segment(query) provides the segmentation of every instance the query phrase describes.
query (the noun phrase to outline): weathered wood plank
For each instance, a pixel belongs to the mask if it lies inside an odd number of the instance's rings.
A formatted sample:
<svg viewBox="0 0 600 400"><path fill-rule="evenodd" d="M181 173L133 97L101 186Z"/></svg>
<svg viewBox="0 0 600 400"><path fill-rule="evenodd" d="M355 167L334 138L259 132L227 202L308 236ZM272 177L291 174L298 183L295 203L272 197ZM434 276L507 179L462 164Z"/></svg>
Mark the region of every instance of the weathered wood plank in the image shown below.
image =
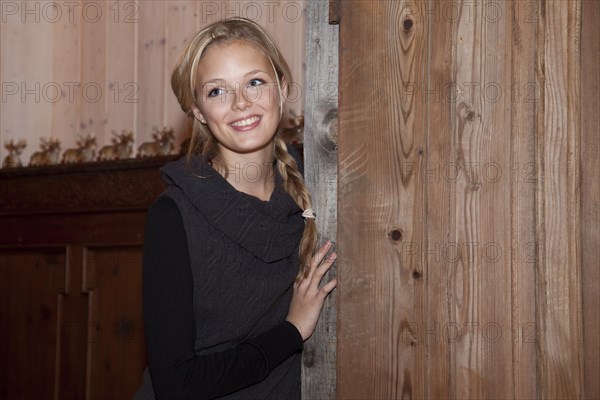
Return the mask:
<svg viewBox="0 0 600 400"><path fill-rule="evenodd" d="M457 87L457 99L452 104L452 164L441 167L444 184L455 186L454 223L450 234L455 241L441 244L443 258L450 270L448 285L452 293L447 305L451 318L443 336L451 347L451 360L454 371L454 393L457 398L508 398L512 395L511 350L511 300L509 295L511 284L510 249L510 183L503 171L510 162L510 98L502 89L510 87L510 63L502 62L510 57L510 42L507 38L505 19L508 11L507 2L494 3L498 17L492 18L489 13L489 2L473 3L456 18L456 36L452 38L454 79Z"/></svg>
<svg viewBox="0 0 600 400"><path fill-rule="evenodd" d="M580 123L579 118L579 66L580 2L542 2L538 48L538 72L543 80L543 92L537 130L537 163L540 171L537 190L536 233L539 243L539 258L536 289L537 323L539 330L539 354L538 363L540 396L544 398L580 398L582 394L583 374L583 356L581 314L581 265L578 259L579 233L579 206L577 188L578 184Z"/></svg>
<svg viewBox="0 0 600 400"><path fill-rule="evenodd" d="M340 313L338 324L338 397L346 399L385 398L410 398L422 392L424 369L424 356L416 356L424 346L413 337L416 321L422 315L421 294L422 265L419 255L407 254L402 245L419 243L423 236L423 188L413 167L419 165L425 145L423 102L421 95L410 94L415 82L425 82L426 70L425 17L417 18L412 11L413 2L341 2L340 29L340 126L339 146L338 239L341 258L338 265Z"/></svg>
<svg viewBox="0 0 600 400"><path fill-rule="evenodd" d="M429 91L426 101L427 134L424 161L420 170L420 177L425 184L426 208L423 222L426 226L426 235L423 246L419 249L424 260L426 293L424 323L419 332L425 343L426 352L425 387L424 399L437 399L456 398L455 356L444 334L452 319L448 305L453 295L451 283L452 271L447 265L448 258L444 253L443 244L456 243L456 238L453 230L456 218L454 214L456 199L456 186L448 184L441 176L442 167L450 165L454 161L455 153L453 142L455 136L454 127L451 122L453 118L452 99L455 94L450 92L449 97L441 100L440 88L454 80L451 68L453 61L453 41L457 36L457 26L450 18L441 18L440 3L436 3L438 12L429 16L428 21L429 39L428 78L423 85L423 90ZM428 3L424 2L419 10L423 10Z"/></svg>
<svg viewBox="0 0 600 400"><path fill-rule="evenodd" d="M307 13L306 54L306 86L297 86L306 88L304 99L304 155L305 181L312 195L313 208L317 215L317 223L321 242L327 239L336 242L337 214L337 164L338 96L337 88L338 76L338 52L339 32L338 27L329 25L324 17L322 6L327 2L320 1L312 4ZM323 309L319 323L313 337L306 343L303 356L302 393L304 399L336 399L337 291L329 296ZM325 279L331 279L335 274L334 268Z"/></svg>
<svg viewBox="0 0 600 400"><path fill-rule="evenodd" d="M580 160L581 182L581 248L583 315L584 383L584 398L590 400L600 398L600 329L600 318L597 307L600 303L600 267L600 212L600 183L598 176L600 169L600 114L598 110L600 102L600 69L598 65L600 54L600 1L582 1L581 66L581 156Z"/></svg>
<svg viewBox="0 0 600 400"><path fill-rule="evenodd" d="M510 34L510 67L511 71L510 86L503 86L504 92L510 99L510 164L503 171L510 184L510 252L506 252L507 259L510 263L511 285L510 292L511 304L511 330L506 332L512 342L512 386L507 394L514 399L529 399L538 398L535 370L536 364L537 346L535 316L535 264L536 260L535 213L536 170L535 157L535 118L540 92L540 82L536 81L535 69L537 45L537 20L539 13L536 3L526 3L515 0L508 6L506 24Z"/></svg>

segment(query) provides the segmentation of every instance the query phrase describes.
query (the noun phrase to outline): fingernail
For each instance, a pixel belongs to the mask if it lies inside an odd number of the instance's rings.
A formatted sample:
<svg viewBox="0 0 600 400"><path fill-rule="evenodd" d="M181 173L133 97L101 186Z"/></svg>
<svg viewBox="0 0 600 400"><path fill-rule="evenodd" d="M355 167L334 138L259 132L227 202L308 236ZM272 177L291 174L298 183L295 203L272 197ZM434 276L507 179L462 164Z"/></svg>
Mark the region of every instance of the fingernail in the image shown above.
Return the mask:
<svg viewBox="0 0 600 400"><path fill-rule="evenodd" d="M337 256L337 254L335 253L331 253L329 257L330 260L335 260Z"/></svg>
<svg viewBox="0 0 600 400"><path fill-rule="evenodd" d="M328 250L330 248L332 244L330 240L327 240L326 244L325 242L325 246Z"/></svg>

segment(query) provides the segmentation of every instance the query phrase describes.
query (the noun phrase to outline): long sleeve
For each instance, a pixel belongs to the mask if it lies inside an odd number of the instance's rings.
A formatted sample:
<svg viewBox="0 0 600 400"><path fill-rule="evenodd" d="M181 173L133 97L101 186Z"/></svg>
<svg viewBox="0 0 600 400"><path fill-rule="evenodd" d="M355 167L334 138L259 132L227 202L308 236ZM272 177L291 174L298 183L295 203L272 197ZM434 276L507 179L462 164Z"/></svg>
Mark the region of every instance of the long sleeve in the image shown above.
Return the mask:
<svg viewBox="0 0 600 400"><path fill-rule="evenodd" d="M186 236L181 215L174 201L167 197L161 197L153 204L148 213L144 247L143 272L143 294L144 324L150 368L156 399L201 399L218 397L257 383L266 377L273 368L295 353L302 350L302 339L296 328L286 321L259 336L249 339L226 351L197 356L194 351L195 335L195 317L193 309L193 283Z"/></svg>

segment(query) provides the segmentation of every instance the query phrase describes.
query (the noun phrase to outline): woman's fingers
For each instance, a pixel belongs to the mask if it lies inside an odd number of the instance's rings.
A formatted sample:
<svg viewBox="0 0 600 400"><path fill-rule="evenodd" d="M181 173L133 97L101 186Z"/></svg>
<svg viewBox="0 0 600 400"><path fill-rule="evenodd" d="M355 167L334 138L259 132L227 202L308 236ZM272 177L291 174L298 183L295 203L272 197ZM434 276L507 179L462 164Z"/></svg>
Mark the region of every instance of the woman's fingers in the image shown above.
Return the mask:
<svg viewBox="0 0 600 400"><path fill-rule="evenodd" d="M332 248L332 243L328 240L312 257L308 276L307 277L310 282L312 280L312 276L314 272L322 262L324 257L326 256L328 251Z"/></svg>
<svg viewBox="0 0 600 400"><path fill-rule="evenodd" d="M320 264L315 270L311 277L311 283L314 282L318 286L324 276L331 267L337 258L337 254L335 252L328 255L327 259L323 260Z"/></svg>
<svg viewBox="0 0 600 400"><path fill-rule="evenodd" d="M337 285L337 280L335 279L333 279L321 287L321 290L323 294L323 297L326 297Z"/></svg>
<svg viewBox="0 0 600 400"><path fill-rule="evenodd" d="M310 269L308 276L294 283L294 291L288 314L287 320L297 326L304 340L308 339L312 334L316 325L326 297L334 290L337 285L337 279L332 279L319 287L324 276L331 267L335 261L337 256L335 252L327 253L332 249L332 244L328 241L324 246L320 247L311 259Z"/></svg>
<svg viewBox="0 0 600 400"><path fill-rule="evenodd" d="M337 254L334 252L329 255L326 259L321 261L320 265L312 269L307 277L302 279L296 283L295 290L311 290L318 291L320 283L327 272L331 267L337 258Z"/></svg>
<svg viewBox="0 0 600 400"><path fill-rule="evenodd" d="M321 262L329 250L331 249L332 245L331 241L328 240L317 252L313 257L312 262L311 269L313 269L317 267Z"/></svg>

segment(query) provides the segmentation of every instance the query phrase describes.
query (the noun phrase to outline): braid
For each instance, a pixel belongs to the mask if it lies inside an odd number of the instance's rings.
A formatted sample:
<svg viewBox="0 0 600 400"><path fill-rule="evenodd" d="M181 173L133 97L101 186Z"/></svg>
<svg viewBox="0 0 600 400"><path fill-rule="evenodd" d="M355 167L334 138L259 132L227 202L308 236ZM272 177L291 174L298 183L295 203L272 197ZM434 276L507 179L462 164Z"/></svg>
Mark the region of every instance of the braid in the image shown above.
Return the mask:
<svg viewBox="0 0 600 400"><path fill-rule="evenodd" d="M285 141L278 135L275 136L275 155L277 162L277 169L283 179L283 185L284 189L292 198L303 211L311 207L311 201L309 192L299 171L295 159L288 153ZM305 227L299 248L299 257L300 265L297 280L308 275L310 259L315 250L317 239L317 233L316 224L314 219L306 218Z"/></svg>

